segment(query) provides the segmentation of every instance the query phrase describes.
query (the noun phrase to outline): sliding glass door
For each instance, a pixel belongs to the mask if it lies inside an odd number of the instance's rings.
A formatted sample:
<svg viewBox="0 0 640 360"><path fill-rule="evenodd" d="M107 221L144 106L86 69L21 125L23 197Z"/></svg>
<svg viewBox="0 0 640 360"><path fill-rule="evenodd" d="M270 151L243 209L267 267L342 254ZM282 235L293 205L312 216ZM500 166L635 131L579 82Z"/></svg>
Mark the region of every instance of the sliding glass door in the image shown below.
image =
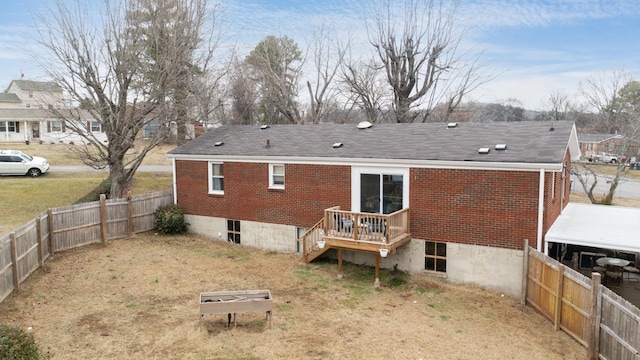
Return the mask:
<svg viewBox="0 0 640 360"><path fill-rule="evenodd" d="M370 173L361 173L359 181L360 189L359 200L360 198L360 212L390 214L403 208L404 182L404 175L398 174Z"/></svg>

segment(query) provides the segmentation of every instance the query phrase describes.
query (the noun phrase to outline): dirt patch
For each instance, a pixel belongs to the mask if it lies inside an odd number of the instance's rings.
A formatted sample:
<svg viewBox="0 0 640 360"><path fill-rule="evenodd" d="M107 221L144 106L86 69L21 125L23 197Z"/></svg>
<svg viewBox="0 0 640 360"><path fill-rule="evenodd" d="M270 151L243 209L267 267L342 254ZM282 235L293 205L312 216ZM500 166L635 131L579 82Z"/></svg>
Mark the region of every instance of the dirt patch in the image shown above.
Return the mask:
<svg viewBox="0 0 640 360"><path fill-rule="evenodd" d="M373 288L373 268L346 264L343 279L337 279L337 265L329 260L303 264L297 255L266 253L232 244L193 237L159 237L147 235L57 254L23 284L21 290L0 303L0 323L31 328L39 345L55 359L149 359L345 359L585 359L586 350L562 331L553 331L551 323L531 308L520 305L519 300L474 287L458 286L421 276L405 277L393 272L382 271L380 289ZM227 314L199 316L199 292L270 288L275 306L270 329L264 313L237 314L237 328L227 328Z"/></svg>

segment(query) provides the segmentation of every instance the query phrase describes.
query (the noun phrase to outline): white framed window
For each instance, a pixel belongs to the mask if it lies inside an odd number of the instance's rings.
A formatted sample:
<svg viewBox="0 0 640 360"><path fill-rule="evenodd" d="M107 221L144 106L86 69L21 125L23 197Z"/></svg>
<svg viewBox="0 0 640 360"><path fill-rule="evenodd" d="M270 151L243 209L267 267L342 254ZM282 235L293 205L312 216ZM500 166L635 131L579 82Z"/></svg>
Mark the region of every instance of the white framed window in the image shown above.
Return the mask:
<svg viewBox="0 0 640 360"><path fill-rule="evenodd" d="M214 194L224 194L224 182L223 163L209 162L208 170L209 174L209 193Z"/></svg>
<svg viewBox="0 0 640 360"><path fill-rule="evenodd" d="M351 173L352 195L352 211L374 213L389 214L409 207L409 168L364 167L354 166Z"/></svg>
<svg viewBox="0 0 640 360"><path fill-rule="evenodd" d="M0 132L18 132L17 129L17 123L13 121L0 121Z"/></svg>
<svg viewBox="0 0 640 360"><path fill-rule="evenodd" d="M53 121L49 121L49 132L62 132L64 131L63 126L63 124L61 120L51 120Z"/></svg>
<svg viewBox="0 0 640 360"><path fill-rule="evenodd" d="M90 132L94 133L97 132L101 132L101 124L97 121L90 121Z"/></svg>
<svg viewBox="0 0 640 360"><path fill-rule="evenodd" d="M284 189L285 187L285 168L284 164L269 164L269 188Z"/></svg>

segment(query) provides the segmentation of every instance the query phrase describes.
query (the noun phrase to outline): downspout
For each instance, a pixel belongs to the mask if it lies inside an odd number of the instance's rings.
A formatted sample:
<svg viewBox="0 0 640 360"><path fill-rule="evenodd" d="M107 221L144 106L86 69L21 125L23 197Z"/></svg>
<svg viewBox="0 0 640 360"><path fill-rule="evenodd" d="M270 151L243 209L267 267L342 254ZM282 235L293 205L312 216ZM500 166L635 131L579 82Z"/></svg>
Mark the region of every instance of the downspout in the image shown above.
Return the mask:
<svg viewBox="0 0 640 360"><path fill-rule="evenodd" d="M565 202L565 198L566 176L566 167L564 163L563 164L561 175L561 184L560 205L560 212L559 210L560 215L562 214L564 207Z"/></svg>
<svg viewBox="0 0 640 360"><path fill-rule="evenodd" d="M174 158L172 158L172 169L173 175L172 173L173 189L173 203L176 204L177 204L177 191L176 172L176 162L175 164L176 159Z"/></svg>
<svg viewBox="0 0 640 360"><path fill-rule="evenodd" d="M542 245L542 230L543 226L544 204L544 179L545 173L544 169L540 169L539 192L539 203L538 214L537 237L537 251L542 252L546 255L548 255L548 249L546 246L543 252Z"/></svg>

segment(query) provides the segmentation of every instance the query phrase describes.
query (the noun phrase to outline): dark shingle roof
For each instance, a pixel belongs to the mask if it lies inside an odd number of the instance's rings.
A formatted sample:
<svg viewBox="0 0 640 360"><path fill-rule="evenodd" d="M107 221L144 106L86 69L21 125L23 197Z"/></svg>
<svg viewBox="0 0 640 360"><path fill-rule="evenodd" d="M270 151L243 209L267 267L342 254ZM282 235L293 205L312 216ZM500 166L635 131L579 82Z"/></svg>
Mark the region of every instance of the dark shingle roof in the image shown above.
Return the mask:
<svg viewBox="0 0 640 360"><path fill-rule="evenodd" d="M578 136L579 142L583 143L600 143L604 141L618 137L622 137L621 135L617 134L579 134Z"/></svg>
<svg viewBox="0 0 640 360"><path fill-rule="evenodd" d="M327 158L342 158L454 161L508 162L521 163L562 163L574 128L572 122L555 122L553 132L549 123L528 121L505 123L459 123L456 128L448 128L446 123L374 124L371 128L360 130L353 124L287 125L273 125L263 130L257 126L221 126L169 152L170 156L179 158L192 156L270 157ZM507 144L507 151L495 150L496 144ZM490 154L479 154L479 148L490 148ZM333 143L343 143L341 148L333 148ZM223 146L215 146L215 142L223 142Z"/></svg>
<svg viewBox="0 0 640 360"><path fill-rule="evenodd" d="M20 89L25 90L41 91L56 92L61 92L62 88L53 82L46 82L27 80L13 80L12 83L16 84Z"/></svg>
<svg viewBox="0 0 640 360"><path fill-rule="evenodd" d="M0 102L15 103L20 103L21 101L17 95L13 93L0 93Z"/></svg>
<svg viewBox="0 0 640 360"><path fill-rule="evenodd" d="M0 120L5 121L5 120L14 121L41 119L48 119L59 118L52 110L44 109L0 109ZM74 119L79 116L83 119L92 119L91 114L85 110L79 110L54 110L69 119Z"/></svg>

